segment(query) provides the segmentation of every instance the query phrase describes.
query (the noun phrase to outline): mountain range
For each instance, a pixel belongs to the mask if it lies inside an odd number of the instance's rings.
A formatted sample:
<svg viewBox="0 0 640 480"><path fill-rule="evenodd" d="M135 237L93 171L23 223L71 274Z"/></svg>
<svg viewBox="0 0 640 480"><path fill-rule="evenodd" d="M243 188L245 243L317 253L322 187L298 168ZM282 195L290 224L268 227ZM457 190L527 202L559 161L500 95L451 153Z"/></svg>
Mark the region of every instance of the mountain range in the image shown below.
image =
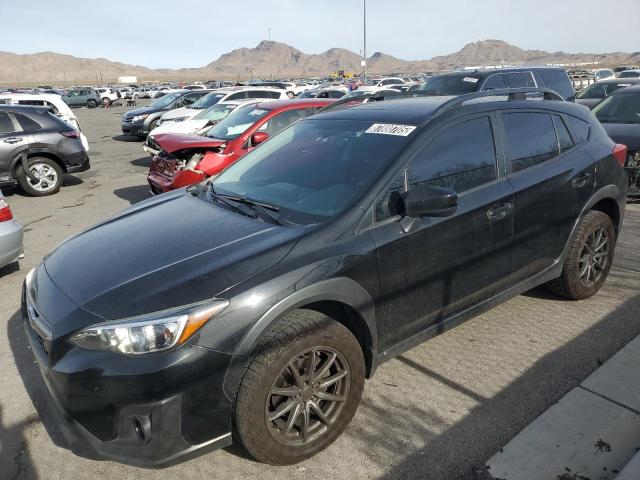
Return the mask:
<svg viewBox="0 0 640 480"><path fill-rule="evenodd" d="M361 57L357 53L341 48L332 48L320 54L307 54L285 43L264 40L254 48L240 48L224 54L214 61L202 67L175 69L153 69L138 65L130 65L101 58L92 59L82 58L50 52L31 54L18 54L0 51L0 85L23 85L39 83L70 84L97 84L115 82L118 76L135 75L139 81L162 80L230 80L258 78L307 77L324 76L334 71L361 72ZM403 60L378 51L366 60L368 72L373 74L434 72L472 66L538 64L574 65L597 62L601 65L640 64L640 52L584 53L547 52L538 50L525 50L500 40L486 40L467 44L459 51L427 60L413 61Z"/></svg>

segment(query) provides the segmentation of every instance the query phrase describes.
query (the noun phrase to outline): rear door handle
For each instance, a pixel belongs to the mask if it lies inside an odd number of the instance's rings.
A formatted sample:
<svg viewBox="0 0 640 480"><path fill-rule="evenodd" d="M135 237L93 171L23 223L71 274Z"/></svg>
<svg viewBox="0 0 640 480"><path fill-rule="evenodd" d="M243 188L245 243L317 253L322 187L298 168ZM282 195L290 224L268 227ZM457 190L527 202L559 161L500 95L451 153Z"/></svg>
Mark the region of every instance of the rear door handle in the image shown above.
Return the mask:
<svg viewBox="0 0 640 480"><path fill-rule="evenodd" d="M4 143L14 144L23 141L23 139L18 137L11 137L6 139L5 138Z"/></svg>
<svg viewBox="0 0 640 480"><path fill-rule="evenodd" d="M492 221L496 221L501 220L505 218L513 212L514 208L513 203L507 202L494 207L493 207L487 211L487 217Z"/></svg>
<svg viewBox="0 0 640 480"><path fill-rule="evenodd" d="M578 188L581 188L587 185L588 181L591 176L591 174L587 172L585 172L575 177L572 181L573 185Z"/></svg>

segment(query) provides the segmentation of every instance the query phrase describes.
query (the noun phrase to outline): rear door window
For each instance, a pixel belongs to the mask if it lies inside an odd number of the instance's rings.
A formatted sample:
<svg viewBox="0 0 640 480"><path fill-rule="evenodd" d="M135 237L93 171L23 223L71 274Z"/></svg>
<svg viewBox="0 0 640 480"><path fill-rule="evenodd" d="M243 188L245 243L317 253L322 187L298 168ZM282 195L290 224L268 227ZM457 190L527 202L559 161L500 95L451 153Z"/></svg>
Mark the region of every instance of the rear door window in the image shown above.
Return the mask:
<svg viewBox="0 0 640 480"><path fill-rule="evenodd" d="M436 186L450 188L459 194L497 179L496 154L492 126L488 116L482 116L456 124L441 133L422 150L412 161L409 179L409 184L417 184L426 183Z"/></svg>
<svg viewBox="0 0 640 480"><path fill-rule="evenodd" d="M553 120L556 130L560 152L561 153L565 152L573 147L573 142L571 138L570 134L562 118L557 115L553 115Z"/></svg>
<svg viewBox="0 0 640 480"><path fill-rule="evenodd" d="M574 93L567 74L564 70L557 69L543 69L538 72L540 78L544 81L544 86L553 90L560 94L565 99L573 97Z"/></svg>
<svg viewBox="0 0 640 480"><path fill-rule="evenodd" d="M271 92L266 91L262 90L257 90L253 91L246 91L247 98L272 98L270 94Z"/></svg>
<svg viewBox="0 0 640 480"><path fill-rule="evenodd" d="M500 74L495 74L488 77L483 87L483 90L504 89L509 87L505 80L504 75Z"/></svg>
<svg viewBox="0 0 640 480"><path fill-rule="evenodd" d="M529 168L554 158L559 153L558 142L551 116L547 113L528 112L524 113L505 113L501 115L506 137L505 142L507 160L510 164L513 173Z"/></svg>
<svg viewBox="0 0 640 480"><path fill-rule="evenodd" d="M228 97L227 100L236 100L248 98L246 96L246 92L239 92L234 94L233 94Z"/></svg>
<svg viewBox="0 0 640 480"><path fill-rule="evenodd" d="M0 134L7 133L11 133L15 131L13 124L10 117L7 113L3 112L0 112Z"/></svg>
<svg viewBox="0 0 640 480"><path fill-rule="evenodd" d="M534 87L536 86L531 72L513 72L505 75L510 88Z"/></svg>

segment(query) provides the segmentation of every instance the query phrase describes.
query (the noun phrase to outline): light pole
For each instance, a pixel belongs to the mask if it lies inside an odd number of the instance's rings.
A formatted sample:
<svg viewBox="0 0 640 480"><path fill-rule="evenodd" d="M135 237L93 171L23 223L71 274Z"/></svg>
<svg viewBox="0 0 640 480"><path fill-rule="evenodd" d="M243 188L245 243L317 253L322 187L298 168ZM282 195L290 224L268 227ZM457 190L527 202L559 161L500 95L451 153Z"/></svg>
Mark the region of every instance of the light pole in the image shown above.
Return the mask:
<svg viewBox="0 0 640 480"><path fill-rule="evenodd" d="M367 79L367 67L366 62L367 64L366 43L367 38L366 33L366 0L363 0L363 32L364 36L363 55L364 78L364 82L366 85Z"/></svg>

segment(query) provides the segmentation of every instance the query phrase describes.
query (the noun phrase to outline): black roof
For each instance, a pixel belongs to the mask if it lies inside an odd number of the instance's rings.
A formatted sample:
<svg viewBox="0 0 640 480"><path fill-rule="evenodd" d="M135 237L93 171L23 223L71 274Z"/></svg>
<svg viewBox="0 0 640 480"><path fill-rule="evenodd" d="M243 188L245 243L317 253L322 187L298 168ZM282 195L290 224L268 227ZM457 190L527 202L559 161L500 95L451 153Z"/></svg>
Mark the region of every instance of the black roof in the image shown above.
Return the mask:
<svg viewBox="0 0 640 480"><path fill-rule="evenodd" d="M629 78L610 78L598 81L596 84L632 84L630 83L636 84L636 83L640 84L640 78L635 77L631 77Z"/></svg>
<svg viewBox="0 0 640 480"><path fill-rule="evenodd" d="M431 96L427 97L405 98L373 102L343 109L329 111L325 113L316 114L313 118L355 120L389 122L400 122L417 125L425 123L431 117L435 110L447 101L456 97L450 96ZM353 100L357 100L356 96Z"/></svg>
<svg viewBox="0 0 640 480"><path fill-rule="evenodd" d="M614 94L626 94L631 93L635 94L640 93L640 82L636 82L639 84L619 89L614 92Z"/></svg>

